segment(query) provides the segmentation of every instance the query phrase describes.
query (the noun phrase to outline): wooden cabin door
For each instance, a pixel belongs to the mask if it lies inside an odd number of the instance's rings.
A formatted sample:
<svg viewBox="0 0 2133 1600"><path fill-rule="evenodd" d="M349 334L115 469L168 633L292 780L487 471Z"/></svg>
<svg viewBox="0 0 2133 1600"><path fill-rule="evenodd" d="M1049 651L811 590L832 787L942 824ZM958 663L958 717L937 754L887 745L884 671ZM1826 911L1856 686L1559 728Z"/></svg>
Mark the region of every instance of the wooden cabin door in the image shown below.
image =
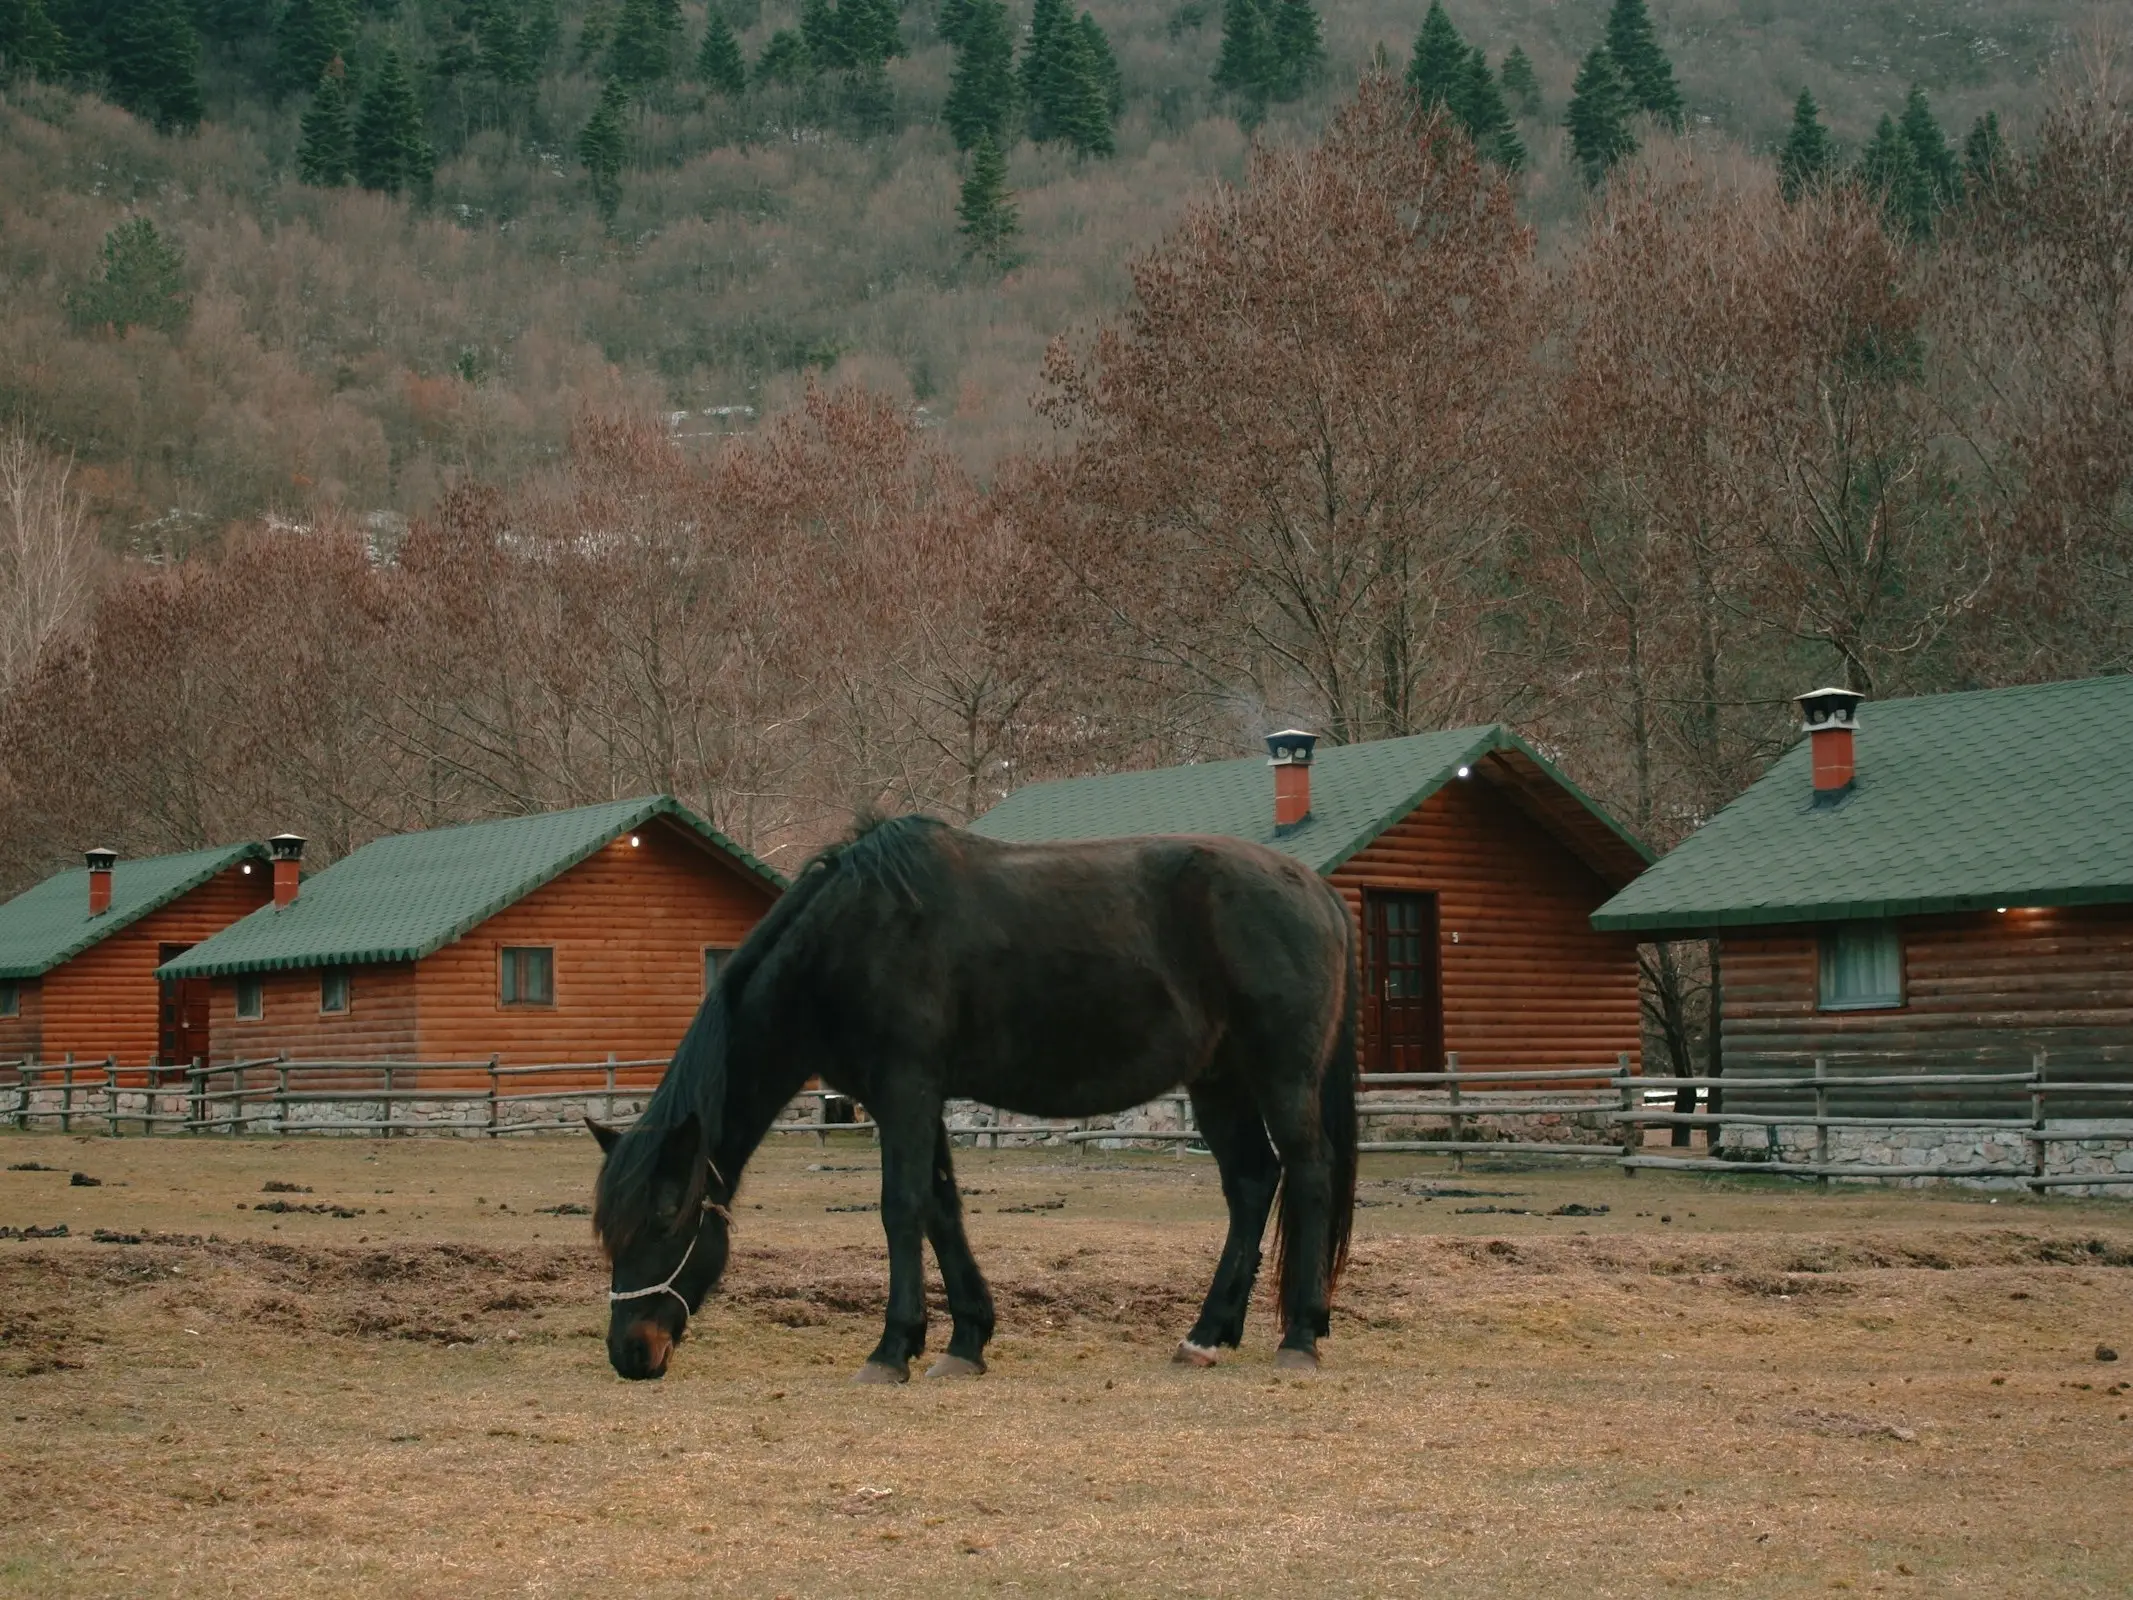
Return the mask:
<svg viewBox="0 0 2133 1600"><path fill-rule="evenodd" d="M1372 1072L1436 1072L1444 1070L1441 976L1438 955L1438 904L1434 893L1366 890L1364 897L1364 1070Z"/></svg>
<svg viewBox="0 0 2133 1600"><path fill-rule="evenodd" d="M197 1058L204 1062L209 1059L209 1033L211 981L200 978L160 982L158 1044L157 1059L164 1064L186 1064ZM170 961L191 947L183 944L166 944L159 946L159 964Z"/></svg>

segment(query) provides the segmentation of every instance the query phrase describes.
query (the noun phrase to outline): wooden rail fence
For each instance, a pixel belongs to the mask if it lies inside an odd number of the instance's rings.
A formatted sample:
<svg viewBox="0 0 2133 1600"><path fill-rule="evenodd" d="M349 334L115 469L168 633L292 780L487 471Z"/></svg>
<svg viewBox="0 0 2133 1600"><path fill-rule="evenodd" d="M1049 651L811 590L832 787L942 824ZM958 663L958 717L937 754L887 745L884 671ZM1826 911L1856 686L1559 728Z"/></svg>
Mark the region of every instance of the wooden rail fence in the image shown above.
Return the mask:
<svg viewBox="0 0 2133 1600"><path fill-rule="evenodd" d="M2049 1148L2066 1142L2118 1142L2133 1150L2133 1083L2055 1078L2041 1050L2025 1071L1832 1072L1826 1056L1801 1073L1721 1077L1640 1076L1621 1055L1612 1067L1464 1072L1455 1053L1442 1072L1362 1075L1358 1107L1366 1124L1392 1119L1442 1123L1403 1137L1363 1138L1362 1151L1443 1154L1460 1165L1468 1155L1609 1160L1631 1175L1641 1170L1754 1173L1805 1178L1995 1178L2017 1180L2039 1193L2062 1186L2133 1186L2133 1171L2051 1172ZM216 1065L127 1068L105 1061L0 1061L0 1125L195 1134L456 1134L489 1137L580 1130L585 1113L626 1126L665 1073L664 1060L618 1060L507 1066L496 1060L429 1062L247 1060ZM1149 1103L1166 1126L1120 1126L1111 1120L987 1122L975 1111L950 1121L951 1134L995 1147L1014 1139L1087 1148L1105 1143L1195 1145L1200 1141L1188 1097L1177 1091ZM1839 1161L1831 1155L1832 1130L1940 1130L2012 1135L2024 1158L1950 1165ZM2025 1107L2026 1115L1871 1115L1831 1111L1832 1093L1915 1094L1988 1091ZM833 1091L809 1088L770 1132L781 1135L874 1134L862 1108ZM1613 1137L1561 1140L1474 1136L1477 1118L1494 1124L1531 1117L1584 1118ZM1705 1128L1708 1155L1646 1154L1644 1132L1651 1127ZM2051 1107L2063 1095L2125 1106L2124 1119L2054 1120ZM1727 1152L1721 1136L1726 1127L1766 1129L1772 1144L1764 1160ZM1812 1129L1814 1158L1789 1161L1775 1145L1779 1128ZM1791 1096L1794 1103L1752 1111L1722 1109L1725 1089L1761 1108ZM1683 1089L1714 1109L1673 1110Z"/></svg>

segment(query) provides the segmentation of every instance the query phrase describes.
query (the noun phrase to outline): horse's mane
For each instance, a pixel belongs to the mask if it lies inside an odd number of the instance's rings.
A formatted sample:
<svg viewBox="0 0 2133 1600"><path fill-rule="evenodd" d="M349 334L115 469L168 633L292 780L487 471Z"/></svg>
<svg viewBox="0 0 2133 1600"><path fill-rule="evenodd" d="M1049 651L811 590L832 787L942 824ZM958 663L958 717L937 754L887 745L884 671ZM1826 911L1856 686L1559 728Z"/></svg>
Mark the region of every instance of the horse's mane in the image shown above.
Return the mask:
<svg viewBox="0 0 2133 1600"><path fill-rule="evenodd" d="M759 972L791 945L787 936L841 885L871 885L918 905L936 866L944 824L925 816L885 817L868 811L857 816L847 836L816 854L733 955L677 1048L668 1069L635 1125L616 1142L603 1165L596 1189L593 1227L611 1256L627 1250L651 1226L654 1179L670 1134L696 1118L702 1157L709 1157L723 1135L728 1091L729 1042L733 1016ZM698 1159L681 1214L691 1216L704 1197L706 1162ZM721 1174L728 1199L739 1178L738 1170Z"/></svg>

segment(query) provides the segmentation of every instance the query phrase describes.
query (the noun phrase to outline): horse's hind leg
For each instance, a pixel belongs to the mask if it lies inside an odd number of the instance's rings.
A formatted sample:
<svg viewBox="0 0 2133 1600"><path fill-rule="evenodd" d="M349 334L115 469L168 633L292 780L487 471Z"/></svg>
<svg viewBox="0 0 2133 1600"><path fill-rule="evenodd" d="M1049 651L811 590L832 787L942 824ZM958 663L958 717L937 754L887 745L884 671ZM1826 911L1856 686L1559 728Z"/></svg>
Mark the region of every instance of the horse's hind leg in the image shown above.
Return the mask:
<svg viewBox="0 0 2133 1600"><path fill-rule="evenodd" d="M949 1136L944 1122L937 1125L927 1232L940 1268L954 1326L945 1354L928 1370L928 1377L973 1376L985 1372L984 1349L994 1330L995 1314L991 1294L966 1240L959 1190L955 1181Z"/></svg>
<svg viewBox="0 0 2133 1600"><path fill-rule="evenodd" d="M1236 1347L1241 1341L1249 1302L1260 1263L1261 1240L1282 1172L1251 1097L1231 1079L1196 1082L1190 1090L1199 1129L1216 1160L1229 1213L1229 1231L1202 1312L1174 1358L1183 1364L1212 1365L1220 1346Z"/></svg>

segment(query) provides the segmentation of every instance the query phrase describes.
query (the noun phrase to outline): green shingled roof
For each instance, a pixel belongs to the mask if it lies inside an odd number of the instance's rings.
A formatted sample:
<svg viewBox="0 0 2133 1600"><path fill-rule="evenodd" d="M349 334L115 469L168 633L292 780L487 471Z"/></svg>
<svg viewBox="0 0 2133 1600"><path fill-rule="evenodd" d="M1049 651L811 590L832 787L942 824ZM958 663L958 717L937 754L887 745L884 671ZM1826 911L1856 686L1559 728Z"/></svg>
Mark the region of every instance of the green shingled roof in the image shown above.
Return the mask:
<svg viewBox="0 0 2133 1600"><path fill-rule="evenodd" d="M0 980L36 978L243 860L267 858L265 847L253 842L136 860L120 859L114 867L111 906L104 914L92 918L88 911L88 872L86 866L61 872L0 905Z"/></svg>
<svg viewBox="0 0 2133 1600"><path fill-rule="evenodd" d="M785 886L780 876L672 798L658 795L546 814L409 833L375 840L304 883L297 901L284 908L264 907L158 969L162 977L209 977L270 970L419 960L464 934L634 828L664 816L705 840L776 892Z"/></svg>
<svg viewBox="0 0 2133 1600"><path fill-rule="evenodd" d="M1647 850L1514 733L1500 725L1481 725L1396 739L1318 748L1312 766L1311 814L1301 825L1277 835L1273 824L1272 783L1266 758L1258 757L1034 784L1016 791L972 824L972 831L1004 841L1030 842L1170 834L1212 834L1255 840L1329 875L1466 768L1480 779L1514 786L1523 804L1609 880L1624 883L1651 858Z"/></svg>
<svg viewBox="0 0 2133 1600"><path fill-rule="evenodd" d="M1594 926L1604 930L1695 932L1712 928L1920 914L2014 905L2039 906L2133 901L2133 677L2121 677L1865 703L1858 710L1856 789L1833 807L1815 808L1806 740L1781 757L1761 780L1594 915Z"/></svg>

